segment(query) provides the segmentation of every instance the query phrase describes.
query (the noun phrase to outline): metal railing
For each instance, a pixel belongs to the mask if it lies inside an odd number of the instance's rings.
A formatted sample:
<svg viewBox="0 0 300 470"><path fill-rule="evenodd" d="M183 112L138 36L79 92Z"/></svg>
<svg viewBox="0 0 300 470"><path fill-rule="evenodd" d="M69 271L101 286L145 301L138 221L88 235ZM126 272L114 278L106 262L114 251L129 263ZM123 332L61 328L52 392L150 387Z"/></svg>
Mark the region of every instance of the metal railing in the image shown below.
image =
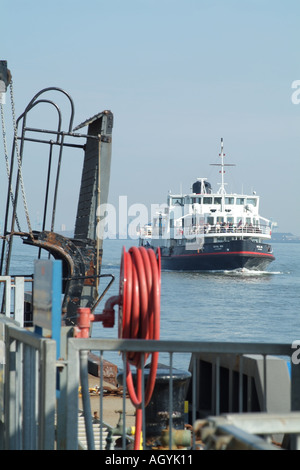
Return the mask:
<svg viewBox="0 0 300 470"><path fill-rule="evenodd" d="M126 449L128 438L127 414L130 403L125 380L121 391L122 405L122 425L110 427L106 439L104 435L107 426L103 418L107 402L104 393L103 354L121 353L121 369L126 371L126 353L139 352L142 356L157 351L169 372L167 380L167 404L159 413L164 415L163 430L167 429L167 442L176 443L177 419L182 410L178 410L174 394L176 386L175 365L182 356L188 354L190 358L189 377L184 386L185 403L190 404L185 411L183 429L187 424L190 434L186 449L210 448L212 444L237 448L272 448L272 444L258 436L279 432L290 435L290 448L299 448L300 421L300 366L292 359L295 351L290 344L159 341L67 338L70 328L61 332L66 336L67 354L64 360L56 360L56 342L19 327L13 320L1 315L0 328L0 449L70 449L77 450L80 446L78 435L79 416L83 413L85 424L87 448L104 450L112 447L112 436L120 436L118 448ZM98 352L100 361L99 394L94 400L98 400L99 409L98 434L94 434L95 425L91 410L91 397L89 392L88 351ZM143 420L143 449L149 449L147 421L147 409L142 398ZM290 375L288 379L288 392L282 379L278 365L283 364L287 367L286 360L290 365ZM209 431L199 440L197 430L200 417L209 423ZM207 391L210 402L206 411L202 400L203 390ZM278 389L280 401L278 410L274 410L274 393ZM259 370L259 379L253 390L253 369ZM81 386L83 411L79 410L79 386ZM272 368L275 373L270 383L270 375ZM147 366L141 370L145 379ZM156 443L161 441L162 434L156 438ZM251 421L251 427L244 424ZM224 404L224 396L228 402Z"/></svg>
<svg viewBox="0 0 300 470"><path fill-rule="evenodd" d="M207 237L212 236L226 236L230 237L235 236L256 236L258 237L263 235L270 239L271 235L271 229L269 226L261 224L260 225L244 224L239 225L237 224L232 225L230 224L218 224L214 225L207 224L203 225L191 225L183 227L174 227L174 236L176 239L187 238L198 235ZM146 240L151 238L156 239L164 238L167 239L171 238L171 232L169 228L165 227L154 227L152 228L141 228L140 233L141 238Z"/></svg>
<svg viewBox="0 0 300 470"><path fill-rule="evenodd" d="M0 374L1 378L0 389L0 447L9 450L53 450L55 446L55 422L56 400L56 342L51 339L47 339L17 326L15 322L1 315L0 326L0 343L3 347L0 353Z"/></svg>
<svg viewBox="0 0 300 470"><path fill-rule="evenodd" d="M95 443L92 427L92 417L88 393L87 370L87 351L98 351L100 355L100 363L103 359L103 353L107 351L120 351L123 356L123 370L126 370L126 352L142 352L142 354L158 351L169 356L169 366L170 372L168 409L164 411L168 417L166 424L169 434L169 442L172 442L174 430L173 425L174 414L173 405L173 361L176 354L192 354L190 367L191 377L189 387L190 391L189 418L191 425L196 422L199 415L199 410L197 406L199 390L207 385L201 382L198 371L199 367L198 361L201 356L212 355L214 359L213 364L214 369L212 394L214 403L213 410L218 414L221 408L222 358L227 357L239 358L238 375L239 379L238 392L238 413L243 413L243 396L245 392L243 362L247 355L261 355L263 367L262 376L262 387L264 394L263 404L261 408L262 413L268 411L267 393L268 381L267 369L269 356L281 356L287 358L291 358L293 351L290 344L240 343L189 342L125 340L85 339L73 339L68 339L68 357L73 359L68 364L68 393L67 416L69 432L67 436L66 448L73 449L78 448L77 414L78 410L78 386L81 381L88 448L93 449L97 448L102 449L102 436L100 436L100 443ZM300 368L291 362L290 400L288 413L295 410L300 410L300 396L299 392L300 376ZM126 434L126 384L124 384L123 393L123 424L122 447L125 450ZM103 377L100 373L99 381L100 397L99 395L100 424L103 420L102 413L105 406L105 401L103 393ZM191 441L191 449L199 449L194 432ZM144 448L147 448L147 438L145 424L143 426ZM300 433L300 420L298 420L297 433ZM145 423L145 411L143 407L143 423ZM282 383L277 383L277 387L281 387ZM257 433L259 433L259 420ZM231 382L228 387L233 387ZM295 433L295 428L291 431Z"/></svg>
<svg viewBox="0 0 300 470"><path fill-rule="evenodd" d="M271 230L269 226L260 224L261 225L243 224L239 225L225 224L219 224L213 225L207 224L202 227L196 226L188 227L188 235L197 234L203 234L207 235L214 234L224 234L231 235L236 234L241 235L251 235L255 234L260 235L266 235L271 236Z"/></svg>
<svg viewBox="0 0 300 470"><path fill-rule="evenodd" d="M299 411L283 414L256 413L232 414L224 415L220 417L211 417L207 420L199 420L194 423L195 433L199 432L202 438L205 443L206 449L213 450L279 450L281 445L272 438L273 435L282 435L287 436L290 441L289 447L293 449L300 449L299 442L300 435L299 431L300 415Z"/></svg>
<svg viewBox="0 0 300 470"><path fill-rule="evenodd" d="M24 321L24 277L16 276L17 277L5 276L0 276L0 284L4 284L3 294L2 298L3 302L2 306L4 315L10 318L12 314L14 319L23 327Z"/></svg>

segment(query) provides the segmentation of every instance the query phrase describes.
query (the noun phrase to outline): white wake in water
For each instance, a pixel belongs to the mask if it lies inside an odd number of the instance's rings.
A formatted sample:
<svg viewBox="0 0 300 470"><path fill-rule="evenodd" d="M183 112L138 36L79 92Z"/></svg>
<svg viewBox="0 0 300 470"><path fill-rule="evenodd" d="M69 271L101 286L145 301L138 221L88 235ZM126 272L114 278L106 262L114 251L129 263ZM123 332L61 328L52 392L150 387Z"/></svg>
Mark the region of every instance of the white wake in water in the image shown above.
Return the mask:
<svg viewBox="0 0 300 470"><path fill-rule="evenodd" d="M278 271L263 271L244 268L238 268L240 269L232 270L227 270L223 271L224 274L231 275L255 276L266 275L278 275L283 274L282 272Z"/></svg>

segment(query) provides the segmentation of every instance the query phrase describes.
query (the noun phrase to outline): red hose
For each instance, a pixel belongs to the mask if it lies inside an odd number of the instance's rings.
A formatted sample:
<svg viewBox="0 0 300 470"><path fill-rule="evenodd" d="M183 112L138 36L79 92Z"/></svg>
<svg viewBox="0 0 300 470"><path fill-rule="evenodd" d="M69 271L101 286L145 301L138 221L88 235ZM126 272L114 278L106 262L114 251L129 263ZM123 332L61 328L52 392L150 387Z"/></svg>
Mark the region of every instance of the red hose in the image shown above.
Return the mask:
<svg viewBox="0 0 300 470"><path fill-rule="evenodd" d="M161 286L160 271L160 252L158 249L157 254L151 249L146 249L143 247L131 247L128 253L123 249L121 264L120 283L120 295L121 299L119 313L119 337L129 339L159 340L160 330L160 290ZM127 359L126 382L130 398L136 409L136 417L135 450L139 450L142 427L142 362L141 353L137 352L127 352ZM144 402L146 407L151 399L155 383L158 360L158 352L153 352L151 360L150 370L145 389L145 397ZM136 367L137 371L136 378L136 391L133 382L130 364ZM144 366L149 355L144 353Z"/></svg>

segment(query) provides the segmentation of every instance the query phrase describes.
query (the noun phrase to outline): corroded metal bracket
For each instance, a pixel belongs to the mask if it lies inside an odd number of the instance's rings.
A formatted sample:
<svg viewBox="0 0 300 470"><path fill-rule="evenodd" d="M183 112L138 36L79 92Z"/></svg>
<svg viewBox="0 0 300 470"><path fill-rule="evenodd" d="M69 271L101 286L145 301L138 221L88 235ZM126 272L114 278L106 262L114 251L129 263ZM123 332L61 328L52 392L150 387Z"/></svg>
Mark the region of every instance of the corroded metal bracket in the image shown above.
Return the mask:
<svg viewBox="0 0 300 470"><path fill-rule="evenodd" d="M67 325L76 324L77 309L82 303L82 293L84 286L90 287L92 289L96 289L97 278L96 271L97 262L96 261L96 251L95 249L96 241L88 239L84 240L79 240L68 238L56 233L45 231L41 232L33 231L33 238L28 234L27 238L23 238L23 243L41 248L49 252L54 258L62 261L63 271L63 289L64 297L62 307L62 315ZM90 296L86 299L85 305L92 308L97 299ZM102 258L102 250L100 255Z"/></svg>

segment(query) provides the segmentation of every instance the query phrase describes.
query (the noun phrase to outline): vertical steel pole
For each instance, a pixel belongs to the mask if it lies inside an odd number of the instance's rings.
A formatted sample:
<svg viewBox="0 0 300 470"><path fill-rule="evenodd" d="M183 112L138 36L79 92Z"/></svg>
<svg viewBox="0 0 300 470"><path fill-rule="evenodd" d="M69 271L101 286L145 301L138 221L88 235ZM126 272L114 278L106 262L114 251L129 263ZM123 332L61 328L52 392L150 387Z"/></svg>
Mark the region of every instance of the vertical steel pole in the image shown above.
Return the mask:
<svg viewBox="0 0 300 470"><path fill-rule="evenodd" d="M14 307L14 319L19 323L20 327L24 327L24 277L15 277L15 286Z"/></svg>
<svg viewBox="0 0 300 470"><path fill-rule="evenodd" d="M216 399L215 406L215 410L217 417L220 413L220 358L219 354L216 358L215 371L216 369L215 375L216 373L216 378L215 385L216 383L215 401Z"/></svg>
<svg viewBox="0 0 300 470"><path fill-rule="evenodd" d="M65 404L66 408L66 431L65 446L66 450L78 450L78 398L79 376L79 353L72 342L76 341L72 338L68 338L68 345L67 378L67 392L66 390L67 399Z"/></svg>
<svg viewBox="0 0 300 470"><path fill-rule="evenodd" d="M80 373L81 387L82 395L83 409L85 424L88 450L95 450L94 436L93 433L92 418L90 401L88 381L88 351L84 350L80 352Z"/></svg>
<svg viewBox="0 0 300 470"><path fill-rule="evenodd" d="M36 403L36 350L27 344L24 344L23 349L23 364L25 372L23 379L23 446L24 450L36 450L37 442L37 436Z"/></svg>
<svg viewBox="0 0 300 470"><path fill-rule="evenodd" d="M170 372L169 391L169 449L172 449L172 443L173 437L172 438L173 419L173 415L172 417L173 411L173 353L171 352L169 353L170 357L170 364L169 368Z"/></svg>
<svg viewBox="0 0 300 470"><path fill-rule="evenodd" d="M239 412L241 413L243 410L243 357L241 354L240 358L239 369Z"/></svg>
<svg viewBox="0 0 300 470"><path fill-rule="evenodd" d="M40 419L39 445L39 449L44 450L54 450L55 436L55 421L56 399L56 341L47 339L49 340L43 340L41 347L41 359L43 366L41 369L40 384L40 408L39 413Z"/></svg>

